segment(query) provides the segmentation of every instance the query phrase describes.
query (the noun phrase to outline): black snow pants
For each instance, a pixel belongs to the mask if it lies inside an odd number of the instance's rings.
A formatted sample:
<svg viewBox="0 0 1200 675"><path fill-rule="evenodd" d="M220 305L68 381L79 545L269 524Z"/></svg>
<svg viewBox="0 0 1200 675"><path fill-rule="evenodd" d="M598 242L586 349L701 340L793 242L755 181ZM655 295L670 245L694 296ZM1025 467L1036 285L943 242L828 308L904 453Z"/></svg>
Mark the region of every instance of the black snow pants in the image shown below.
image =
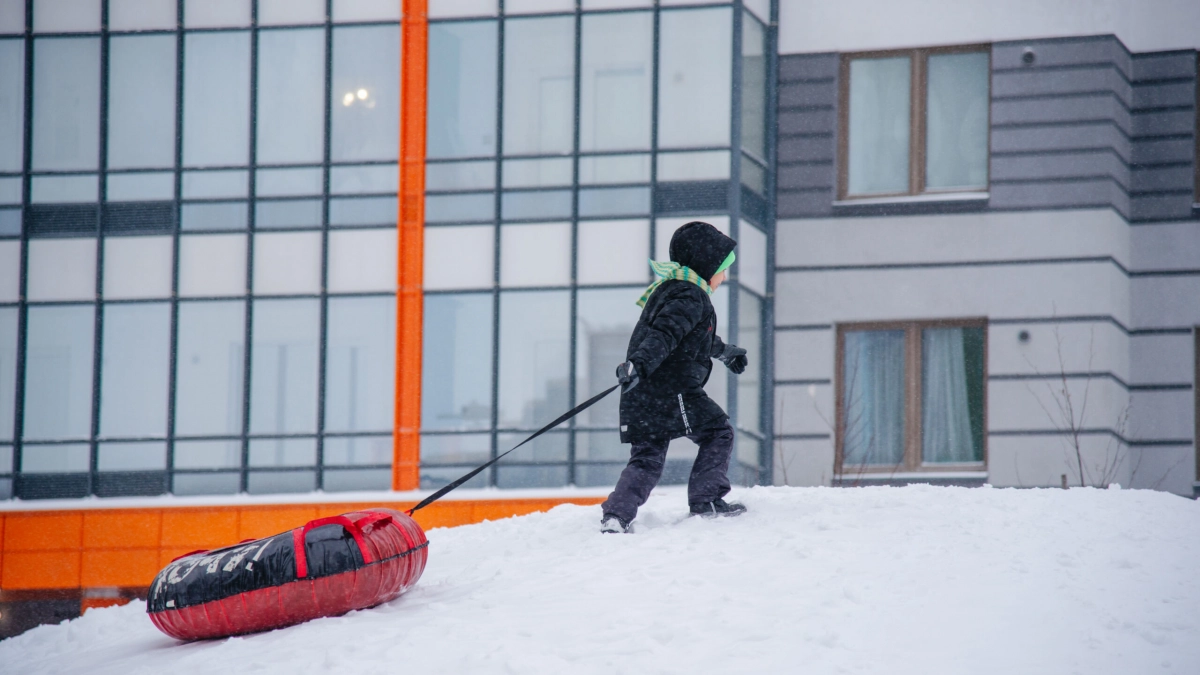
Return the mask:
<svg viewBox="0 0 1200 675"><path fill-rule="evenodd" d="M622 473L614 490L602 506L604 515L614 515L628 523L633 521L639 507L645 503L651 491L657 484L662 474L669 442L665 440L634 441L631 450L631 458ZM731 425L726 421L721 425L686 436L700 447L690 474L688 486L688 505L713 501L726 495L731 488L727 473L733 447L734 431Z"/></svg>

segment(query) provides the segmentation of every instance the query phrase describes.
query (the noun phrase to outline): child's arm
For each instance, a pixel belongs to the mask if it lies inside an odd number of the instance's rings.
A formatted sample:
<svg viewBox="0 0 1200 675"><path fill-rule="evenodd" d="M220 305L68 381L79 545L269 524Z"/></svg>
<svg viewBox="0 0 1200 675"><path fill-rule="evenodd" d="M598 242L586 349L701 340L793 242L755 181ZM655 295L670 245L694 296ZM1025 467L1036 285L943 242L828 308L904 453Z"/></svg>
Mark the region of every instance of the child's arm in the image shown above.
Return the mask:
<svg viewBox="0 0 1200 675"><path fill-rule="evenodd" d="M629 361L634 364L638 375L643 378L651 375L673 351L684 337L693 330L704 316L704 303L685 294L666 302L648 326L647 334L640 343L630 352Z"/></svg>

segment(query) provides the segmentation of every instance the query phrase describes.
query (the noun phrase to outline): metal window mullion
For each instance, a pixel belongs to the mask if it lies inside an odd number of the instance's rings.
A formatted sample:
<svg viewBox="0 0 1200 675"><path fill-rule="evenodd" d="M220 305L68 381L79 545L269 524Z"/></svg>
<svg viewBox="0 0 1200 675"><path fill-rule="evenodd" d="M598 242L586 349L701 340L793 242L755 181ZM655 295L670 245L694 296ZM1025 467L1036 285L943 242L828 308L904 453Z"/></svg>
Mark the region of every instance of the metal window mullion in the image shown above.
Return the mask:
<svg viewBox="0 0 1200 675"><path fill-rule="evenodd" d="M171 312L171 343L168 403L167 486L168 492L174 492L175 464L175 429L177 416L178 360L179 336L179 282L181 239L182 147L183 131L184 37L181 27L185 0L176 0L177 22L174 34L176 42L175 122L174 173L174 193L173 257L174 265L172 279Z"/></svg>
<svg viewBox="0 0 1200 675"><path fill-rule="evenodd" d="M771 0L770 16L765 43L767 89L765 102L766 172L767 211L764 219L767 237L766 293L762 301L762 375L760 379L760 421L763 438L759 456L759 484L770 485L774 484L774 381L775 377L774 324L776 221L777 108L778 86L778 22L779 0Z"/></svg>
<svg viewBox="0 0 1200 675"><path fill-rule="evenodd" d="M32 131L33 56L32 13L33 0L25 0L25 24L24 47L25 53L23 95L23 127L22 172L22 224L20 236L20 259L18 303L14 405L11 496L20 498L21 494L21 471L23 448L24 396L26 364L26 335L28 320L28 308L26 296L28 281L28 215L31 193Z"/></svg>
<svg viewBox="0 0 1200 675"><path fill-rule="evenodd" d="M251 11L250 46L250 58L248 154L249 169L247 203L247 252L245 342L244 357L242 455L240 478L240 492L248 492L251 400L251 381L254 297L253 292L254 253L256 225L255 216L256 175L254 169L256 161L257 83L258 49L257 3L253 3Z"/></svg>
<svg viewBox="0 0 1200 675"><path fill-rule="evenodd" d="M498 454L499 365L500 343L500 276L501 242L501 215L503 187L502 178L503 152L503 126L505 35L504 0L499 0L499 9L500 15L497 19L497 57L495 175L494 214L494 261L492 357L491 418L490 441L490 458L495 459ZM498 485L498 466L494 464L488 471L488 485L493 486Z"/></svg>
<svg viewBox="0 0 1200 675"><path fill-rule="evenodd" d="M331 149L332 79L332 39L333 29L331 22L333 0L326 0L324 97L322 217L321 224L321 290L318 347L318 390L316 456L316 489L323 490L325 465L324 456L327 352L328 348L328 269L330 165Z"/></svg>
<svg viewBox="0 0 1200 675"><path fill-rule="evenodd" d="M650 153L650 212L649 245L650 257L655 258L657 221L656 212L657 174L659 99L661 11L656 2L652 14L651 92L650 102L651 108ZM647 272L647 282L651 274Z"/></svg>
<svg viewBox="0 0 1200 675"><path fill-rule="evenodd" d="M582 17L577 4L575 16L574 74L572 187L571 240L571 277L569 316L569 337L568 408L574 408L576 399L577 379L578 270L579 265L579 160L581 127L582 49ZM576 485L576 421L573 417L568 424L567 467L567 485Z"/></svg>
<svg viewBox="0 0 1200 675"><path fill-rule="evenodd" d="M741 156L742 78L743 58L742 51L743 9L739 1L732 8L732 66L731 71L730 178L728 192L729 234L735 241L740 237L741 191ZM738 340L739 319L740 263L735 263L738 273L730 281L728 292L727 341L732 344ZM734 428L738 429L738 376L726 369L727 387L727 413ZM737 440L735 436L734 457L736 457Z"/></svg>
<svg viewBox="0 0 1200 675"><path fill-rule="evenodd" d="M106 187L106 170L108 105L108 62L109 58L108 3L104 1L101 10L100 55L99 71L100 85L99 90L98 185L95 238L96 271L94 291L94 339L91 414L91 432L89 442L90 457L89 461L88 494L95 495L98 483L98 437L100 433L101 387L103 374L102 367L104 307L103 302L104 246L102 216L102 208Z"/></svg>

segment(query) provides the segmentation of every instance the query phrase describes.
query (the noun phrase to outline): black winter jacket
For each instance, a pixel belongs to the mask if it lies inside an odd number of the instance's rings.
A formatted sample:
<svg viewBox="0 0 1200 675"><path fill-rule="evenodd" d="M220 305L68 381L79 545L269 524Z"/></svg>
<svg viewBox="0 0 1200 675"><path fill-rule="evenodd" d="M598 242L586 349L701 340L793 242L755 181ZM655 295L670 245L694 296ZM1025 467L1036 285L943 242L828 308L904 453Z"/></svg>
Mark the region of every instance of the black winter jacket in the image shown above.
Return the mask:
<svg viewBox="0 0 1200 675"><path fill-rule="evenodd" d="M703 388L713 368L712 359L723 351L725 345L717 333L718 324L715 310L707 293L697 285L685 280L669 280L660 285L649 298L631 336L626 358L635 365L639 384L620 398L620 435L623 443L652 439L670 440L722 424L729 418L724 410L706 394ZM671 241L671 259L691 268L707 280L721 263L737 243L706 223L689 223L678 230Z"/></svg>

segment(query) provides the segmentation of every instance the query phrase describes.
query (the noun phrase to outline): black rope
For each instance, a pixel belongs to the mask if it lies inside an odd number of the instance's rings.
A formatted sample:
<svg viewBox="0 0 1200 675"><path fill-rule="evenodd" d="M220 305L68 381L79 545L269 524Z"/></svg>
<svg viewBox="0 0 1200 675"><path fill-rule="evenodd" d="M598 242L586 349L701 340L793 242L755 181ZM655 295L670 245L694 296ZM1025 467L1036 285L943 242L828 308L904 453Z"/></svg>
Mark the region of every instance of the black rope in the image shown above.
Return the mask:
<svg viewBox="0 0 1200 675"><path fill-rule="evenodd" d="M484 464L478 467L451 483L442 488L419 503L407 512L410 516L416 511L434 502L472 478L518 448L560 424L570 419L602 399L622 385L618 383L565 413L537 431L517 445Z"/></svg>

